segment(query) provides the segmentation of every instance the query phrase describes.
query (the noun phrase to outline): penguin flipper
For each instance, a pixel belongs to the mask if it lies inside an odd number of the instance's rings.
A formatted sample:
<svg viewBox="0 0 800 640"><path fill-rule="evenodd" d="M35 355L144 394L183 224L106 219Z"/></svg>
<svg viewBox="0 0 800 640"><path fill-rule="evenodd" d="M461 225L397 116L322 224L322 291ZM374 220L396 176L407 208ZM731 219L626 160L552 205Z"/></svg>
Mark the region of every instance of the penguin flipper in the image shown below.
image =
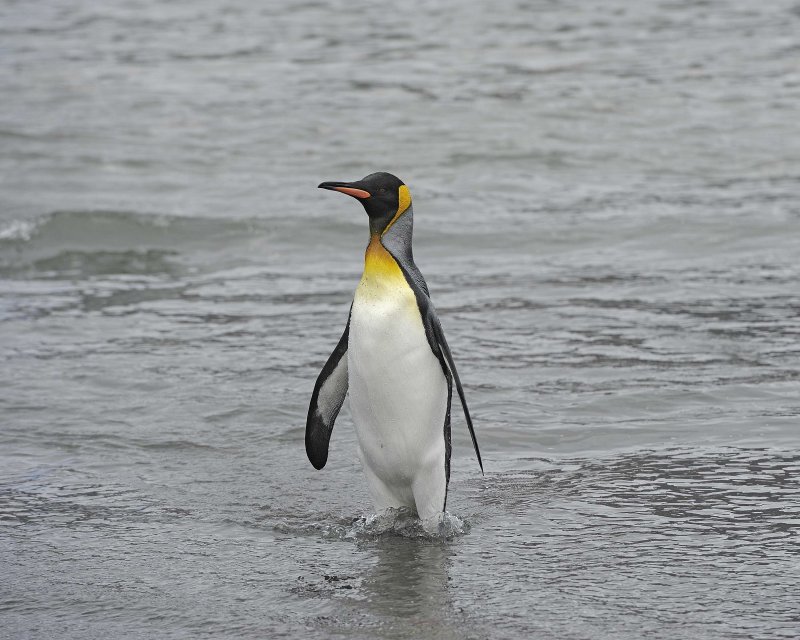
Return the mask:
<svg viewBox="0 0 800 640"><path fill-rule="evenodd" d="M335 420L342 406L348 390L348 378L347 355L350 322L349 317L344 332L334 350L322 369L316 381L308 412L305 436L305 443L307 455L313 466L318 470L323 468L327 462L329 443Z"/></svg>
<svg viewBox="0 0 800 640"><path fill-rule="evenodd" d="M452 390L451 374L454 379L474 448L482 473L483 469L481 456L470 414L467 405L464 392L442 327L432 303L426 282L413 260L410 250L410 244L401 242L397 245L397 239L388 238L389 244L381 241L400 267L410 288L414 292L430 348L439 360L449 388L445 432L447 436L446 445L449 451L450 417L450 409ZM394 226L395 232L402 227L404 215ZM447 468L449 473L449 452L447 457Z"/></svg>
<svg viewBox="0 0 800 640"><path fill-rule="evenodd" d="M464 391L450 350L445 337L441 324L431 306L428 306L428 319L436 342L447 363L448 368L452 374L462 406L473 445L482 473L483 469L482 460L473 425L466 401Z"/></svg>

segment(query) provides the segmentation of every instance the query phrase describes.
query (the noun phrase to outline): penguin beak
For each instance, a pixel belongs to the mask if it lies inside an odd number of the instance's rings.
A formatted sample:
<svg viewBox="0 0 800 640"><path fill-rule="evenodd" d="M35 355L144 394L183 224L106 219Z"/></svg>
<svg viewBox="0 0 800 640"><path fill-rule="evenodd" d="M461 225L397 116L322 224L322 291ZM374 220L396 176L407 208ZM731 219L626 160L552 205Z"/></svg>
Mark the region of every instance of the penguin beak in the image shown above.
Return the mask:
<svg viewBox="0 0 800 640"><path fill-rule="evenodd" d="M366 199L371 197L371 194L367 191L353 186L357 183L337 182L323 182L317 186L319 188L338 191L359 199Z"/></svg>

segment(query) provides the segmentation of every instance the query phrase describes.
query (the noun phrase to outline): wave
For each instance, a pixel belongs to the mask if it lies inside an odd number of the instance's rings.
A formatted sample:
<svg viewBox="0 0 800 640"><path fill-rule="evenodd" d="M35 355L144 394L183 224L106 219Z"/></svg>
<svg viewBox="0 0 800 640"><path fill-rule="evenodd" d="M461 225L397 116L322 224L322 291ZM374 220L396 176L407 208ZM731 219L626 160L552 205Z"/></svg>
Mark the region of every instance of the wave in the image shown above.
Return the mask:
<svg viewBox="0 0 800 640"><path fill-rule="evenodd" d="M53 212L31 219L22 220L16 219L0 224L0 247L49 244L73 248L108 248L169 247L179 244L244 236L261 231L268 233L268 221L253 219L188 218L184 217L141 213L129 211L92 210L80 211L67 210Z"/></svg>
<svg viewBox="0 0 800 640"><path fill-rule="evenodd" d="M0 241L18 241L27 242L32 238L39 226L39 221L12 220L11 222L0 228Z"/></svg>
<svg viewBox="0 0 800 640"><path fill-rule="evenodd" d="M256 250L263 251L265 243L310 248L316 245L349 244L357 232L363 230L365 223L360 216L335 218L325 215L297 215L277 217L191 217L130 211L100 210L61 210L28 219L13 219L0 222L0 256L12 250L16 252L52 248L60 250L104 250L109 251L155 249L179 250L183 248L206 247L214 249L234 244L238 247L256 246Z"/></svg>
<svg viewBox="0 0 800 640"><path fill-rule="evenodd" d="M0 223L0 275L15 277L36 274L46 277L66 277L117 274L140 274L179 273L187 256L199 266L219 264L223 255L231 259L248 255L262 255L266 247L286 242L297 236L298 220L198 218L141 213L130 211L91 210L78 211L57 211L29 219L13 219Z"/></svg>

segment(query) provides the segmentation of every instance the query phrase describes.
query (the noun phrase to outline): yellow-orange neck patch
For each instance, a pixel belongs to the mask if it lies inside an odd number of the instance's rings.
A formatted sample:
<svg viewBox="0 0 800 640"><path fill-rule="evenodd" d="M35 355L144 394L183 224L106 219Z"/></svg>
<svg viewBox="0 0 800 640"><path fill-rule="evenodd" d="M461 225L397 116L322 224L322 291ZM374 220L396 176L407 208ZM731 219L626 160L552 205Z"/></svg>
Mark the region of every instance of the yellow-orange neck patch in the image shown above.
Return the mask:
<svg viewBox="0 0 800 640"><path fill-rule="evenodd" d="M379 301L398 300L398 296L408 304L414 301L414 295L408 284L402 271L395 259L382 244L378 234L373 234L365 253L365 265L361 280L356 291L356 298L365 301Z"/></svg>
<svg viewBox="0 0 800 640"><path fill-rule="evenodd" d="M376 233L371 239L365 253L365 260L364 275L377 278L398 277L404 278L401 270L394 258L386 249L381 242L379 237Z"/></svg>

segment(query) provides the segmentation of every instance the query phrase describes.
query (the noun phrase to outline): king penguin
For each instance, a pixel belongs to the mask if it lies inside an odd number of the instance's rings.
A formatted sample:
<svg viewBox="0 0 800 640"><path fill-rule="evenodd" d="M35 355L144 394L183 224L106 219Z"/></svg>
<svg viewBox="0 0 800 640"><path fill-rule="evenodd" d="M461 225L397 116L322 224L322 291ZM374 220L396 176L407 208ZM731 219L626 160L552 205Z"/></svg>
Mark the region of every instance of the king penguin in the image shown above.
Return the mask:
<svg viewBox="0 0 800 640"><path fill-rule="evenodd" d="M342 192L359 200L368 214L370 235L362 277L355 291L348 321L340 340L316 380L308 412L305 439L307 457L317 470L327 463L329 443L336 418L349 391L351 415L356 429L359 456L377 511L407 506L424 521L445 511L450 473L451 443L450 417L453 381L457 391L482 473L483 467L476 437L457 370L423 276L414 262L412 252L413 209L409 188L396 176L380 171L355 182L323 182L319 188Z"/></svg>

